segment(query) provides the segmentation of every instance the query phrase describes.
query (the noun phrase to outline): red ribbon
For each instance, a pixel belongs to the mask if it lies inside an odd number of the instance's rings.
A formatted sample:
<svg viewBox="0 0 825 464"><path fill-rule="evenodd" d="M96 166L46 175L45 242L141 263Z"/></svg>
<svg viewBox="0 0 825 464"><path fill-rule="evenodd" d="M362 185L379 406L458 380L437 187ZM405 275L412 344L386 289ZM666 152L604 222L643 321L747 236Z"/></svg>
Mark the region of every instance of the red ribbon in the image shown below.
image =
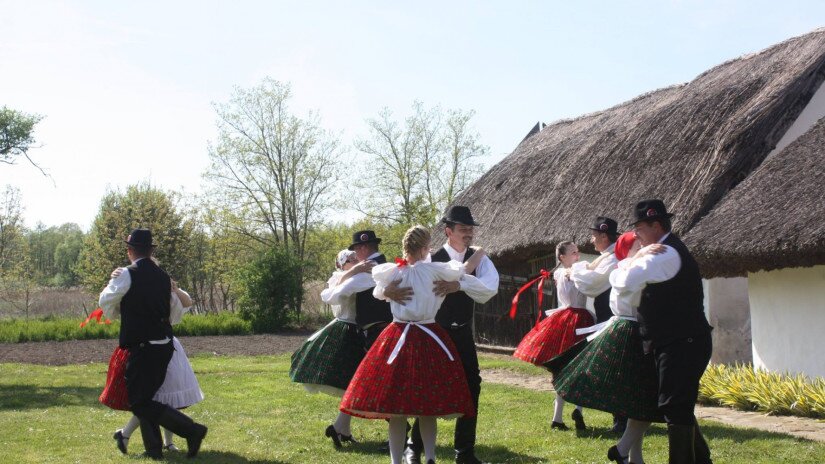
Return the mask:
<svg viewBox="0 0 825 464"><path fill-rule="evenodd" d="M408 261L405 259L399 257L395 257L395 262L399 268L403 267L408 265Z"/></svg>
<svg viewBox="0 0 825 464"><path fill-rule="evenodd" d="M103 310L100 308L95 309L84 321L79 324L81 328L85 327L94 318L99 325L103 316ZM111 322L108 318L103 321L103 324L111 324Z"/></svg>
<svg viewBox="0 0 825 464"><path fill-rule="evenodd" d="M512 299L512 303L509 315L510 319L515 319L517 311L517 306L521 293L531 287L534 283L538 282L537 292L538 290L538 312L536 324L541 320L541 310L543 299L543 288L545 280L551 277L551 275L546 269L541 269L538 277L535 278L529 281L520 288Z"/></svg>

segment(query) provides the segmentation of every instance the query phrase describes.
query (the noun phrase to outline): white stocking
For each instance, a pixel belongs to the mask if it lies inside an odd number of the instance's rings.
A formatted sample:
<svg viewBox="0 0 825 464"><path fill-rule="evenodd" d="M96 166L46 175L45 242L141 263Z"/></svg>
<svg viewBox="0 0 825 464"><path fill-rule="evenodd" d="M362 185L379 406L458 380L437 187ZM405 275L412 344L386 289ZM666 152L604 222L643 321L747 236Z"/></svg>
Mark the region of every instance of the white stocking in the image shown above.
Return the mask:
<svg viewBox="0 0 825 464"><path fill-rule="evenodd" d="M139 419L133 415L123 428L122 433L124 438L129 438L134 431L139 427Z"/></svg>
<svg viewBox="0 0 825 464"><path fill-rule="evenodd" d="M557 396L554 402L554 411L553 422L564 423L563 412L565 402L563 399Z"/></svg>
<svg viewBox="0 0 825 464"><path fill-rule="evenodd" d="M333 425L336 432L342 435L349 436L351 435L351 416L340 411Z"/></svg>
<svg viewBox="0 0 825 464"><path fill-rule="evenodd" d="M435 461L436 458L435 453L435 448L437 433L437 422L435 417L420 417L419 422L420 432L423 443L425 456L427 461L431 460Z"/></svg>
<svg viewBox="0 0 825 464"><path fill-rule="evenodd" d="M170 430L163 428L163 438L164 446L168 446L173 444L173 440L174 434Z"/></svg>
<svg viewBox="0 0 825 464"><path fill-rule="evenodd" d="M650 422L639 421L634 419L628 419L625 431L616 446L619 452L623 456L627 456L636 446L639 454L637 461L635 455L631 461L641 463L641 444L645 433L650 425Z"/></svg>
<svg viewBox="0 0 825 464"><path fill-rule="evenodd" d="M406 430L407 424L406 417L394 417L389 420L389 445L392 464L402 464L402 457L404 449L406 445Z"/></svg>

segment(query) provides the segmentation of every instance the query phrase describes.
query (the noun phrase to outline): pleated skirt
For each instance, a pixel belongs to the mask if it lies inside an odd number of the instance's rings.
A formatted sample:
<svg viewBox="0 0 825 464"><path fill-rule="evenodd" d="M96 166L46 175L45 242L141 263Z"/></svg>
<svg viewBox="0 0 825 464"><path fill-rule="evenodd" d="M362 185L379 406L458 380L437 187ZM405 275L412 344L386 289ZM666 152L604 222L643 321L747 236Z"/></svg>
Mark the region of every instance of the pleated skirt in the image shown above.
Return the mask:
<svg viewBox="0 0 825 464"><path fill-rule="evenodd" d="M311 393L321 392L340 397L343 395L365 354L365 344L364 337L359 331L355 324L336 320L306 341L291 357L290 379L294 382L300 383Z"/></svg>
<svg viewBox="0 0 825 464"><path fill-rule="evenodd" d="M556 311L533 327L524 337L513 354L518 359L540 366L562 353L579 341L587 337L585 335L576 335L576 329L594 326L594 319L587 309L572 307Z"/></svg>

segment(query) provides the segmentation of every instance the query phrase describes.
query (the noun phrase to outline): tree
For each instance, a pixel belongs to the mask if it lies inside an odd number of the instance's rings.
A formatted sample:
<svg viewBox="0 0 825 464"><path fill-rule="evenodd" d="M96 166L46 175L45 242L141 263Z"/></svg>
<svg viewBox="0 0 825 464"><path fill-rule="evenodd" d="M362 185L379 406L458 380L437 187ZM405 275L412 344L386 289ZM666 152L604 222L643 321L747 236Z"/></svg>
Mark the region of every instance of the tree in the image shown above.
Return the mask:
<svg viewBox="0 0 825 464"><path fill-rule="evenodd" d="M67 223L57 227L47 227L42 224L38 224L35 229L28 232L27 236L29 252L29 256L36 271L39 285L69 287L79 284L78 277L74 269L80 253L84 234L77 224Z"/></svg>
<svg viewBox="0 0 825 464"><path fill-rule="evenodd" d="M438 220L440 214L459 192L468 186L483 170L479 159L489 153L489 148L479 142L479 136L469 124L475 112L459 110L443 110L437 106L427 110L421 102L414 102L412 115L402 122L397 121L390 110L385 108L377 117L367 120L369 135L356 140L355 147L368 156L363 167L368 177L357 186L364 191L354 207L372 219L407 225L418 223L431 226Z"/></svg>
<svg viewBox="0 0 825 464"><path fill-rule="evenodd" d="M319 117L312 112L304 118L296 117L290 110L288 104L291 96L290 86L267 77L261 84L250 89L236 88L229 102L214 105L218 118L218 139L209 149L210 166L204 177L212 184L210 193L213 204L232 205L219 216L224 222L222 228L244 236L268 248L277 248L294 254L300 262L305 259L307 235L311 227L321 222L324 212L329 208L334 185L338 177L340 152L338 139L321 127ZM298 268L299 281L303 283L303 268Z"/></svg>
<svg viewBox="0 0 825 464"><path fill-rule="evenodd" d="M128 264L124 240L133 229L140 227L152 229L154 243L158 245L155 256L167 272L181 284L182 288L186 288L188 281L186 264L192 252L191 236L193 225L178 208L179 194L158 189L146 183L128 186L125 192L115 191L107 193L101 201L100 209L89 232L84 239L82 251L78 260L77 270L82 284L92 291L99 291L106 283L112 270L116 267Z"/></svg>
<svg viewBox="0 0 825 464"><path fill-rule="evenodd" d="M271 248L236 271L237 283L234 290L237 295L242 317L251 322L253 330L257 332L273 332L283 328L293 315L298 316L303 293L302 283L300 279L302 264L293 253L281 246Z"/></svg>
<svg viewBox="0 0 825 464"><path fill-rule="evenodd" d="M18 189L7 186L0 200L0 300L18 312L23 312L28 320L29 310L34 301L33 292L36 284L35 277L35 271L29 256L28 244L25 236L20 195Z"/></svg>
<svg viewBox="0 0 825 464"><path fill-rule="evenodd" d="M28 114L3 106L0 110L0 162L7 164L15 164L19 157L23 157L42 172L45 173L30 157L28 153L29 149L33 147L36 142L34 135L34 126L41 121L43 117L35 114Z"/></svg>

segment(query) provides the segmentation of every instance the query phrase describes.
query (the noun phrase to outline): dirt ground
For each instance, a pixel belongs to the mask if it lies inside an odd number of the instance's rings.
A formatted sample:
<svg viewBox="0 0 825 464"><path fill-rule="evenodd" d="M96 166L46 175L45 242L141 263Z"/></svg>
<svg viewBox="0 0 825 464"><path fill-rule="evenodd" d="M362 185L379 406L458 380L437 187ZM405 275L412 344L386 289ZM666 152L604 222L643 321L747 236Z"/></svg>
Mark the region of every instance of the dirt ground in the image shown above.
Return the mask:
<svg viewBox="0 0 825 464"><path fill-rule="evenodd" d="M107 362L117 344L117 340L83 340L60 342L38 342L11 344L0 344L0 363L11 362L57 365L98 362ZM292 352L308 337L309 333L294 333L269 335L180 337L181 342L189 355L204 353L219 355L271 355ZM770 416L753 412L745 412L719 407L697 406L696 412L697 418L711 420L738 427L753 428L770 432L785 433L801 438L825 442L825 421L787 416ZM482 370L482 377L485 382L504 384L540 391L551 391L552 387L549 376L537 377L501 369ZM503 354L489 354L493 356L509 357Z"/></svg>

